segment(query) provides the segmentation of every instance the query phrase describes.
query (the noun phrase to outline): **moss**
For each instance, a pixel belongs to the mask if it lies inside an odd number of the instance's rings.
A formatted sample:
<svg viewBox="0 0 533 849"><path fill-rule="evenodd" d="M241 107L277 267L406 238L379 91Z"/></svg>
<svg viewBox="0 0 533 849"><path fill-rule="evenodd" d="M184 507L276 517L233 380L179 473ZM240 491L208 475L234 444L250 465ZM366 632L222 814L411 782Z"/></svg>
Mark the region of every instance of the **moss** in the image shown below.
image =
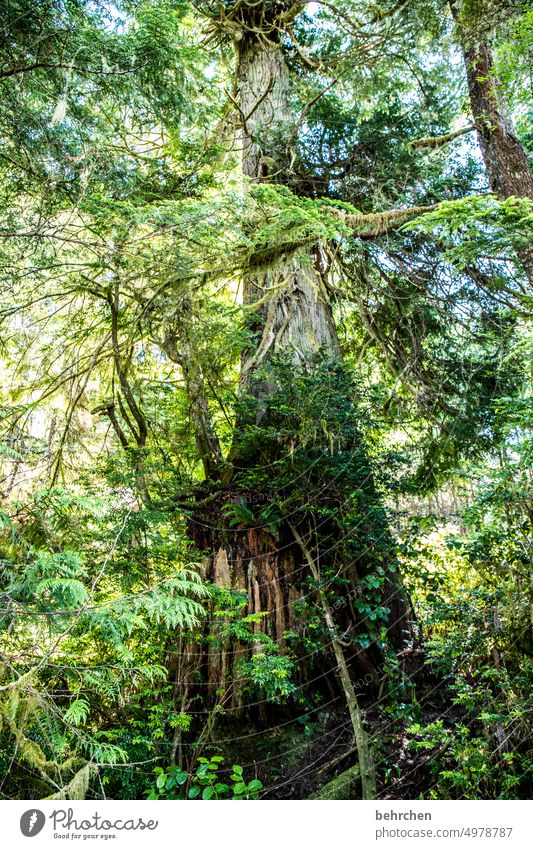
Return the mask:
<svg viewBox="0 0 533 849"><path fill-rule="evenodd" d="M408 147L411 149L427 148L434 149L439 149L459 137L472 132L475 128L475 126L471 125L447 134L430 137L423 137L409 142Z"/></svg>
<svg viewBox="0 0 533 849"><path fill-rule="evenodd" d="M325 784L317 791L310 796L309 799L332 800L344 800L357 799L361 798L359 767L356 765L343 772L338 776Z"/></svg>

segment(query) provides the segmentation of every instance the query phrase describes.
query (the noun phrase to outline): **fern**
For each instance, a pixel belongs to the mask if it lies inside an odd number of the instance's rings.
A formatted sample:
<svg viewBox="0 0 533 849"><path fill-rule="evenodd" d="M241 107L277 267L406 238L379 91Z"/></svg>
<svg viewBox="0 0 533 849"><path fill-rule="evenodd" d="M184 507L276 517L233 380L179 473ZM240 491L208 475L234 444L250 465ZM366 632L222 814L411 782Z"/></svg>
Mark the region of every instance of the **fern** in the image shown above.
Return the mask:
<svg viewBox="0 0 533 849"><path fill-rule="evenodd" d="M116 745L104 742L96 737L97 736L86 736L80 738L80 745L92 761L100 765L115 765L121 762L125 763L128 759L128 752L123 748Z"/></svg>
<svg viewBox="0 0 533 849"><path fill-rule="evenodd" d="M90 711L90 705L86 699L75 699L68 707L64 714L64 718L66 722L71 723L76 726L84 725L88 718Z"/></svg>
<svg viewBox="0 0 533 849"><path fill-rule="evenodd" d="M223 512L228 521L230 527L243 527L254 525L256 520L253 512L242 499L239 503L230 503L224 506Z"/></svg>

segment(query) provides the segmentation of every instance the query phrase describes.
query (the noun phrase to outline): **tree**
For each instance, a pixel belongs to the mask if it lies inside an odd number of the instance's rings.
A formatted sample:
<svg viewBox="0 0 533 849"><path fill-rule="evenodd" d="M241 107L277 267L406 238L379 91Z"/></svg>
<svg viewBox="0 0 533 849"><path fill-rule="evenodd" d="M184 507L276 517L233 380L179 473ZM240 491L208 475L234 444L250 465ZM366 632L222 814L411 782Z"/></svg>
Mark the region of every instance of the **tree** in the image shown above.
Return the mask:
<svg viewBox="0 0 533 849"><path fill-rule="evenodd" d="M279 403L280 379L275 367L276 361L293 370L295 388L300 375L309 375L323 356L334 372L342 368L340 346L333 316L326 244L311 233L302 244L273 245L265 255L258 251L250 255L243 282L243 303L253 316L251 324L252 342L242 357L240 386L241 406L250 408L237 421L229 467L222 478L227 491L232 480L243 500L254 497L279 504L280 523L274 536L260 519L248 529L235 532L195 532L201 546L213 552L211 574L215 583L230 580L248 593L250 615L269 610L265 626L270 636L280 643L294 626L290 603L298 598L301 554L291 541L279 499L289 506L294 522L307 524L309 510L284 480L283 490L265 492L260 488L264 469L279 462L279 451L265 449L275 417L272 407ZM299 123L291 103L291 79L284 42L301 7L266 3L260 5L236 3L222 8L200 7L209 17L212 36L232 37L235 48L235 73L232 100L235 109L236 137L242 159L242 172L247 184L279 187L278 197L294 203L292 193L284 193L291 169L291 148ZM390 608L389 634L398 649L409 636L409 608L400 587L390 576L384 579L382 606ZM379 503L354 423L354 430L330 436L339 442L338 451L354 451L362 464L360 476L366 499L365 510L379 512ZM361 554L357 567L349 561L336 568L352 589L373 570L372 559ZM383 231L413 214L409 211L390 216L368 216L368 226ZM365 230L367 219L347 216L343 221ZM317 562L323 555L318 532L311 543ZM251 424L256 448L241 445ZM314 451L321 451L331 437L326 433L315 441ZM276 190L260 194L266 204L277 201ZM349 383L344 400L337 384L337 400L351 405ZM378 655L372 660L360 657L366 668L379 663ZM382 522L378 532L386 539L388 533ZM219 679L227 662L220 657ZM201 512L194 516L195 523L203 519ZM320 513L320 499L312 510ZM366 539L362 535L358 543L364 548ZM219 495L221 507L227 494ZM343 509L349 509L350 494ZM246 478L248 493L242 483ZM386 566L386 555L380 565Z"/></svg>
<svg viewBox="0 0 533 849"><path fill-rule="evenodd" d="M454 0L449 5L457 27L464 58L470 105L478 139L491 190L500 198L523 197L533 200L533 177L526 153L516 133L512 118L498 79L490 41L480 34L481 26L487 26L486 15L482 16L477 8L477 16L473 15L468 3L459 3ZM531 282L533 282L533 261L530 248L520 250L520 258Z"/></svg>
<svg viewBox="0 0 533 849"><path fill-rule="evenodd" d="M454 123L462 116L464 87L442 2L333 3L203 2L191 7L165 0L116 4L46 2L18 17L8 3L0 122L6 143L0 161L1 343L3 421L0 446L6 514L0 514L6 643L0 685L6 765L16 764L5 786L17 796L26 762L39 770L39 793L79 794L102 776L118 795L138 795L148 785L141 769L110 770L112 760L159 762L158 790L172 777L175 796L186 796L197 756L215 746L231 757L232 720L252 722L258 735L281 717L308 729L307 712L347 731L347 751L322 767L330 771L355 754L364 797L400 772L406 727L424 719L423 686L413 699L413 686L430 674L450 676L463 613L492 640L483 619L498 593L462 580L462 565L438 543L439 575L426 568L425 513L451 500L456 512L474 498L468 482L503 456L501 481L513 478L509 455L518 444L514 423L528 391L523 358L512 340L525 338L531 299L515 258L523 254L532 217L529 198L478 195L482 164ZM400 550L422 623L451 622L452 633L426 662L411 604L397 572ZM498 514L496 533L483 539L491 558L522 556L500 495L487 509ZM522 612L513 625L527 646L522 570L508 590ZM398 541L399 530L420 512L412 564ZM429 730L420 745L442 747L454 720L443 707L446 728ZM493 668L478 661L487 685L482 699L465 710L480 723ZM434 600L439 581L451 587L449 610ZM487 727L503 740L507 726L499 714ZM470 643L453 692L470 672ZM468 746L455 739L450 753L459 763ZM521 463L515 479L517 500L525 487ZM510 770L505 792L518 785L517 770ZM34 657L35 633L45 650ZM62 762L67 744L76 758Z"/></svg>

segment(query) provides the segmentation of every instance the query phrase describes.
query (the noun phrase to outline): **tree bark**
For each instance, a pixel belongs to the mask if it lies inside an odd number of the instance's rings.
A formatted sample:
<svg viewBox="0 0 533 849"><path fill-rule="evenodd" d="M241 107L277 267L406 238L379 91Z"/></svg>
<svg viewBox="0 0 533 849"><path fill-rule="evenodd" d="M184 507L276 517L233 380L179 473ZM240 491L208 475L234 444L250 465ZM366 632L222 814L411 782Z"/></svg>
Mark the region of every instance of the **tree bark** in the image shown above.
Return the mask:
<svg viewBox="0 0 533 849"><path fill-rule="evenodd" d="M479 142L490 186L493 192L502 198L512 196L533 198L533 178L525 152L517 136L512 120L508 114L495 75L491 50L488 44L483 42L473 47L465 47L464 52L469 96Z"/></svg>
<svg viewBox="0 0 533 849"><path fill-rule="evenodd" d="M252 350L243 353L239 393L266 402L276 389L268 377L258 380L256 373L260 367L268 373L271 356L282 353L293 363L295 372L310 373L317 353L323 351L331 360L341 361L341 351L324 276L323 253L319 245L311 249L276 257L267 271L248 272L244 281L243 301L247 305L255 305L257 343ZM261 500L262 493L245 493L231 486L231 475L225 492L194 516L190 531L198 546L208 552L206 576L217 585L245 590L248 598L248 614L268 612L254 627L266 632L283 650L286 632L295 629L294 605L305 593L306 571L302 570L300 549L287 521L276 534L261 526L230 528L224 525L224 509L228 503L241 500L248 504ZM292 133L288 68L279 41L247 32L238 40L236 78L233 101L239 113L243 177L251 181L275 180L285 171L288 142ZM214 625L206 669L208 680L220 688L236 676L236 663L250 652L249 646L214 641L217 629ZM390 601L393 641L402 646L411 611L402 590L391 578L386 578L383 605ZM377 678L381 660L357 648L352 653L352 673L371 671ZM333 646L341 679L339 693L345 695L349 686L348 663ZM347 597L363 576L352 562L343 566L349 585ZM377 497L369 472L363 485L370 494L368 507L369 515L376 507ZM235 469L243 466L235 447L230 457ZM372 777L364 765L366 792L371 793ZM345 627L350 606L346 605L342 613ZM356 718L357 706L350 701L350 714ZM255 424L261 426L262 414L258 412ZM240 702L237 691L233 703ZM265 462L258 456L257 464ZM360 743L362 730L358 729Z"/></svg>
<svg viewBox="0 0 533 849"><path fill-rule="evenodd" d="M466 70L466 75L470 104L479 143L491 191L502 199L510 197L525 197L533 200L533 177L526 154L516 134L515 128L496 75L491 47L487 41L470 38L461 26L460 12L457 0L450 0L450 9L458 29ZM533 254L530 248L519 251L519 256L530 281L533 282Z"/></svg>
<svg viewBox="0 0 533 849"><path fill-rule="evenodd" d="M219 476L223 460L220 444L212 418L205 387L205 380L191 336L191 331L181 316L176 322L167 327L162 339L158 340L161 347L171 361L179 365L182 371L189 405L191 423L196 445L203 467L206 480L215 481Z"/></svg>
<svg viewBox="0 0 533 849"><path fill-rule="evenodd" d="M296 363L303 367L319 349L327 350L334 356L341 356L330 303L312 251L302 251L297 255L285 258L281 256L268 272L248 275L244 280L243 302L248 305L256 303L269 291L270 296L261 307L258 316L264 327L259 346L243 364L243 377L262 363L269 354L281 351L291 351ZM242 144L242 169L244 176L253 181L274 180L285 170L287 147L292 131L289 95L289 76L281 45L277 42L262 42L248 35L239 43L236 74L237 101L240 112Z"/></svg>

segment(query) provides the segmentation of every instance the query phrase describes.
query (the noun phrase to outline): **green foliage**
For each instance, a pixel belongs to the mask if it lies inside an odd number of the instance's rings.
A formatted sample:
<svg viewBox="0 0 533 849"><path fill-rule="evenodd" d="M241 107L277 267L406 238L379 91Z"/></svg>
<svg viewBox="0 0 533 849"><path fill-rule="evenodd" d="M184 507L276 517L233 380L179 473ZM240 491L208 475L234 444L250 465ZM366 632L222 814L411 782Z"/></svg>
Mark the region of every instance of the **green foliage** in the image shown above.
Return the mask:
<svg viewBox="0 0 533 849"><path fill-rule="evenodd" d="M402 226L406 230L419 226L427 231L434 231L445 240L446 248L445 255L460 271L470 264L475 263L480 259L503 261L512 259L520 249L527 248L533 221L533 202L527 198L509 198L498 200L491 196L465 198L461 200L443 202L435 212Z"/></svg>
<svg viewBox="0 0 533 849"><path fill-rule="evenodd" d="M309 717L333 682L321 674L333 639L341 639L348 657L380 662L379 682L355 681L370 709L388 722L381 746L383 757L408 740L413 757L432 756L422 764L424 794L438 798L526 797L531 780L532 531L531 496L531 296L522 267L533 219L530 200L489 196L474 133L456 137L449 146L419 150L409 142L428 136L446 136L465 123L465 81L447 3L341 0L334 5L294 6L276 29L287 68L288 114L245 137L257 114L241 115L234 48L251 37L246 27L232 43L228 3L210 9L207 24L198 7L174 1L5 0L0 11L0 323L0 631L0 793L10 798L108 796L114 798L259 798L262 782L244 779L242 766L225 770L222 757L194 758L224 738L236 697L244 724L256 722L250 740L282 767L269 721L304 725L306 756L314 766L313 737L325 717ZM203 577L213 541L235 551L247 537L273 556L297 556L288 521L309 532L319 579L298 564L288 598L294 624L279 645L267 634L272 610L249 611L245 590L207 585ZM530 93L531 13L524 6L464 0L457 21L468 43L490 34L502 93L526 151L531 148ZM415 692L407 671L417 647L406 639L399 658L388 643L399 568L414 600L427 653L427 669L451 703L436 717ZM309 278L330 324L332 347L307 358L284 342L301 307L301 281ZM248 140L276 170L250 179L241 170ZM381 212L388 233L354 235L349 217ZM389 210L427 204L439 206L396 231ZM230 688L210 680L206 653L223 657ZM391 782L402 779L401 757L379 773ZM316 595L322 593L332 612L334 629L326 628ZM203 520L209 551L192 542ZM309 688L310 669L321 663L320 687ZM299 279L286 280L288 263L298 267ZM255 351L254 367L245 375L241 365ZM248 14L247 3L232 5L231 14ZM281 331L269 337L274 312ZM234 756L251 763L255 750Z"/></svg>
<svg viewBox="0 0 533 849"><path fill-rule="evenodd" d="M186 554L178 534L160 514L134 514L124 508L118 516L105 499L74 495L56 488L48 492L40 491L24 508L24 518L6 515L1 543L3 586L1 622L5 655L11 662L2 668L2 684L10 696L0 704L0 712L6 719L2 738L6 753L11 751L15 767L8 781L18 782L17 764L29 763L37 767L41 787L67 785L70 774L87 760L104 766L128 760L142 742L145 755L153 751L153 740L161 736L174 708L164 701L165 647L168 634L195 628L204 614L201 602L209 593L195 569L176 560ZM159 716L152 705L151 734L137 739L123 727L145 726L149 702L155 696L159 702ZM142 529L151 539L150 549L140 553L130 545ZM36 658L32 647L36 639L40 650ZM151 632L152 640L147 646L146 633ZM61 548L62 542L78 549Z"/></svg>
<svg viewBox="0 0 533 849"><path fill-rule="evenodd" d="M296 693L297 687L292 679L295 668L294 660L289 656L280 653L280 648L269 635L258 629L262 620L269 616L268 611L249 614L245 615L244 611L248 601L245 593L233 592L215 587L212 592L216 605L213 612L220 622L215 632L210 634L207 640L210 645L217 645L223 648L232 640L250 646L252 657L248 660L241 660L234 664L234 675L240 679L243 693L258 696L268 702L282 703Z"/></svg>
<svg viewBox="0 0 533 849"><path fill-rule="evenodd" d="M231 774L227 783L218 775L224 761L223 756L213 756L209 759L202 757L197 759L199 765L194 773L189 774L179 766L171 766L166 771L161 768L156 768L155 772L157 776L154 789L148 793L148 799L186 799L217 800L221 799L246 800L258 799L264 784L256 778L247 783L243 774L243 768L239 765L232 765Z"/></svg>
<svg viewBox="0 0 533 849"><path fill-rule="evenodd" d="M265 651L265 642L261 646L262 651L255 653L250 661L245 661L240 665L239 670L264 696L265 700L276 702L295 693L296 687L291 678L294 664L289 657Z"/></svg>
<svg viewBox="0 0 533 849"><path fill-rule="evenodd" d="M533 670L530 647L531 597L517 570L531 568L520 562L510 569L505 558L516 543L523 550L523 527L513 521L505 534L500 530L497 544L491 537L491 554L499 557L491 563L479 554L479 514L474 521L469 509L467 517L470 532L465 539L451 534L450 528L425 534L406 554L413 561L405 566L418 603L423 627L427 635L428 661L440 679L446 681L455 721L451 725L448 717L425 725L419 721L408 729L410 745L414 751L428 751L431 775L437 789L430 791L429 798L527 798L531 779L531 766L528 718L532 708L531 699ZM506 549L503 555L502 543L505 536Z"/></svg>

